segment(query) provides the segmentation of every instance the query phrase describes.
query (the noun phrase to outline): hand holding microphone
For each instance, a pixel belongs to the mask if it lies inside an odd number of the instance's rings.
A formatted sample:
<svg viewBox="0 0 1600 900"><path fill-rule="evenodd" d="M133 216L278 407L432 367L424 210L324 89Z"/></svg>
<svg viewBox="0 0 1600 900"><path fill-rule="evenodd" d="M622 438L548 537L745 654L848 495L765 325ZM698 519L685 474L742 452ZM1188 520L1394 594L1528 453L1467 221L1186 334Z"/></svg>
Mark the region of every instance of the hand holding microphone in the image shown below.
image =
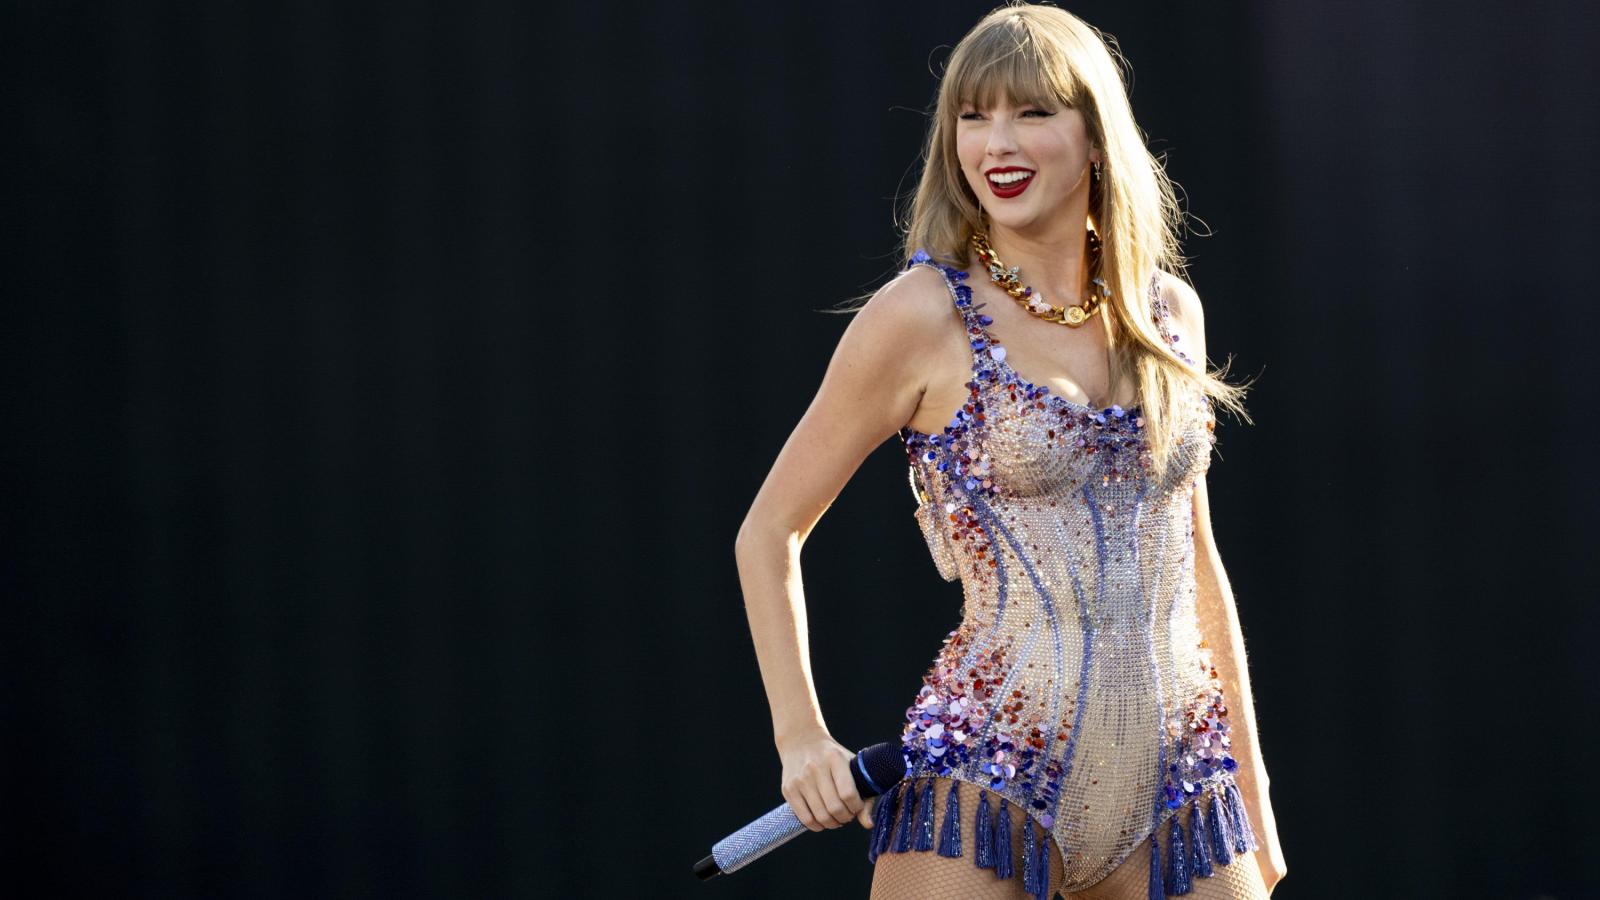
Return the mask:
<svg viewBox="0 0 1600 900"><path fill-rule="evenodd" d="M866 828L871 828L870 805L864 801L854 782L851 765L856 755L825 733L819 733L793 743L780 750L782 765L781 794L798 820L809 830L815 832L840 827L855 819Z"/></svg>
<svg viewBox="0 0 1600 900"><path fill-rule="evenodd" d="M900 742L882 742L853 754L825 733L793 742L779 750L783 765L782 792L785 802L713 846L712 854L695 865L694 872L702 880L737 870L807 830L820 831L842 826L854 818L866 829L874 826L869 804L862 798L881 795L903 779L907 769Z"/></svg>

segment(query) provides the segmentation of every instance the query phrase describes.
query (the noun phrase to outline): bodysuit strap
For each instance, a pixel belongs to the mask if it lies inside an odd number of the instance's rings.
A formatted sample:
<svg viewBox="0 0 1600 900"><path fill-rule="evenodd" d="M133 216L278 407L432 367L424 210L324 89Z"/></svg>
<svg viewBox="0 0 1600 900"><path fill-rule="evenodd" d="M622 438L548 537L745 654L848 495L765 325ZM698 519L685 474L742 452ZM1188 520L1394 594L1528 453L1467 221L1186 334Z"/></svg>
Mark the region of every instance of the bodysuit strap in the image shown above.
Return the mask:
<svg viewBox="0 0 1600 900"><path fill-rule="evenodd" d="M980 312L986 303L973 304L973 290L967 283L968 272L941 263L919 248L905 266L907 271L918 265L925 265L938 270L944 279L954 305L965 323L971 354L972 371L974 375L990 370L994 363L1004 359L1004 353L987 329L994 319Z"/></svg>
<svg viewBox="0 0 1600 900"><path fill-rule="evenodd" d="M919 265L925 265L938 271L944 279L952 298L953 304L966 320L971 322L980 318L975 311L984 304L972 305L972 288L965 283L969 274L964 270L947 265L935 259L924 250L918 249L905 266L906 272ZM988 324L980 321L978 325Z"/></svg>
<svg viewBox="0 0 1600 900"><path fill-rule="evenodd" d="M940 272L951 295L953 303L965 322L972 351L973 373L977 374L990 369L994 363L1004 362L1005 350L987 329L993 318L978 312L987 304L972 302L973 292L971 287L964 283L968 277L968 272L944 264L935 259L920 247L906 264L905 271L919 265L926 265ZM1148 299L1148 310L1158 332L1179 357L1193 365L1193 361L1176 346L1179 337L1173 334L1169 326L1171 311L1161 293L1161 272L1158 268L1151 277Z"/></svg>
<svg viewBox="0 0 1600 900"><path fill-rule="evenodd" d="M1181 336L1174 334L1171 329L1172 312L1169 305L1160 291L1160 269L1152 277L1150 292L1150 307L1151 319L1158 332L1178 357L1193 367L1197 364L1178 345Z"/></svg>

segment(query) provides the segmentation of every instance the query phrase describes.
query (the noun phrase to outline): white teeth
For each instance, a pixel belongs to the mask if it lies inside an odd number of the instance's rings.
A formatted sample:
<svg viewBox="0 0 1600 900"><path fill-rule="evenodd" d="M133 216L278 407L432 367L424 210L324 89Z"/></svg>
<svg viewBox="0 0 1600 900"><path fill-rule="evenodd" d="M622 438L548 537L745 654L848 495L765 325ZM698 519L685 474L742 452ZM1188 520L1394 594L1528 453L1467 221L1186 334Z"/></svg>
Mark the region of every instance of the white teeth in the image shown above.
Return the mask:
<svg viewBox="0 0 1600 900"><path fill-rule="evenodd" d="M1011 184L1019 182L1032 176L1033 172L1021 171L991 174L989 178L993 183L1000 184Z"/></svg>

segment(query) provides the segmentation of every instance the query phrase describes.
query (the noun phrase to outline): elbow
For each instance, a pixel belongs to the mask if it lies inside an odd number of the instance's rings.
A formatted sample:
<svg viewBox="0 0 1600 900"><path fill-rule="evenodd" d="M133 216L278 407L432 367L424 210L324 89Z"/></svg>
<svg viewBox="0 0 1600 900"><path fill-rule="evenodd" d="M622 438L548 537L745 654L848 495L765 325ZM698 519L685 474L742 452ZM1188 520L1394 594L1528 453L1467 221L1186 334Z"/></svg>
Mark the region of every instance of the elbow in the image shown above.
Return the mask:
<svg viewBox="0 0 1600 900"><path fill-rule="evenodd" d="M780 527L768 520L755 517L747 516L740 526L734 540L736 558L748 554L753 548L777 545L786 545L794 536L793 530Z"/></svg>
<svg viewBox="0 0 1600 900"><path fill-rule="evenodd" d="M734 540L734 548L736 558L748 553L751 546L758 542L761 530L758 521L747 515L740 525Z"/></svg>

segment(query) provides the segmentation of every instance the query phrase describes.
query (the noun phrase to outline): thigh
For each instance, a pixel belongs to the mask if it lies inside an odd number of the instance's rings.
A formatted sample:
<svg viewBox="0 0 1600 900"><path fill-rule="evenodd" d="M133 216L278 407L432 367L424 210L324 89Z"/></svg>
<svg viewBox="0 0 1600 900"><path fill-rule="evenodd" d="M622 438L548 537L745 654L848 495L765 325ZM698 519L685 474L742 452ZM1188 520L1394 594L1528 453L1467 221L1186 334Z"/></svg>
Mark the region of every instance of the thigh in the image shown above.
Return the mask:
<svg viewBox="0 0 1600 900"><path fill-rule="evenodd" d="M1203 878L1191 878L1192 890L1183 896L1187 900L1267 900L1268 896L1256 858L1257 851L1234 855L1232 862L1226 866L1213 864L1213 875ZM1152 835L1135 848L1128 858L1103 879L1085 890L1066 895L1071 900L1147 900L1149 893L1149 871L1152 842L1158 839ZM1164 859L1167 850L1166 827L1161 827L1160 849Z"/></svg>
<svg viewBox="0 0 1600 900"><path fill-rule="evenodd" d="M1032 900L1023 892L1020 874L1004 880L997 879L993 871L976 867L969 856L943 857L932 851L922 852L913 851L905 853L883 853L877 859L869 900Z"/></svg>
<svg viewBox="0 0 1600 900"><path fill-rule="evenodd" d="M992 869L980 869L974 863L976 818L981 788L965 781L957 781L963 853L961 857L944 857L933 851L882 852L876 862L869 900L1032 900L1023 890L1022 867L1022 831L1025 814L1017 807L1008 805L1013 835L1013 876L999 880ZM950 780L937 777L933 791L935 834L943 821L948 801ZM1062 875L1059 861L1052 859L1052 884L1058 884ZM989 799L991 813L998 809L998 798L991 793Z"/></svg>

